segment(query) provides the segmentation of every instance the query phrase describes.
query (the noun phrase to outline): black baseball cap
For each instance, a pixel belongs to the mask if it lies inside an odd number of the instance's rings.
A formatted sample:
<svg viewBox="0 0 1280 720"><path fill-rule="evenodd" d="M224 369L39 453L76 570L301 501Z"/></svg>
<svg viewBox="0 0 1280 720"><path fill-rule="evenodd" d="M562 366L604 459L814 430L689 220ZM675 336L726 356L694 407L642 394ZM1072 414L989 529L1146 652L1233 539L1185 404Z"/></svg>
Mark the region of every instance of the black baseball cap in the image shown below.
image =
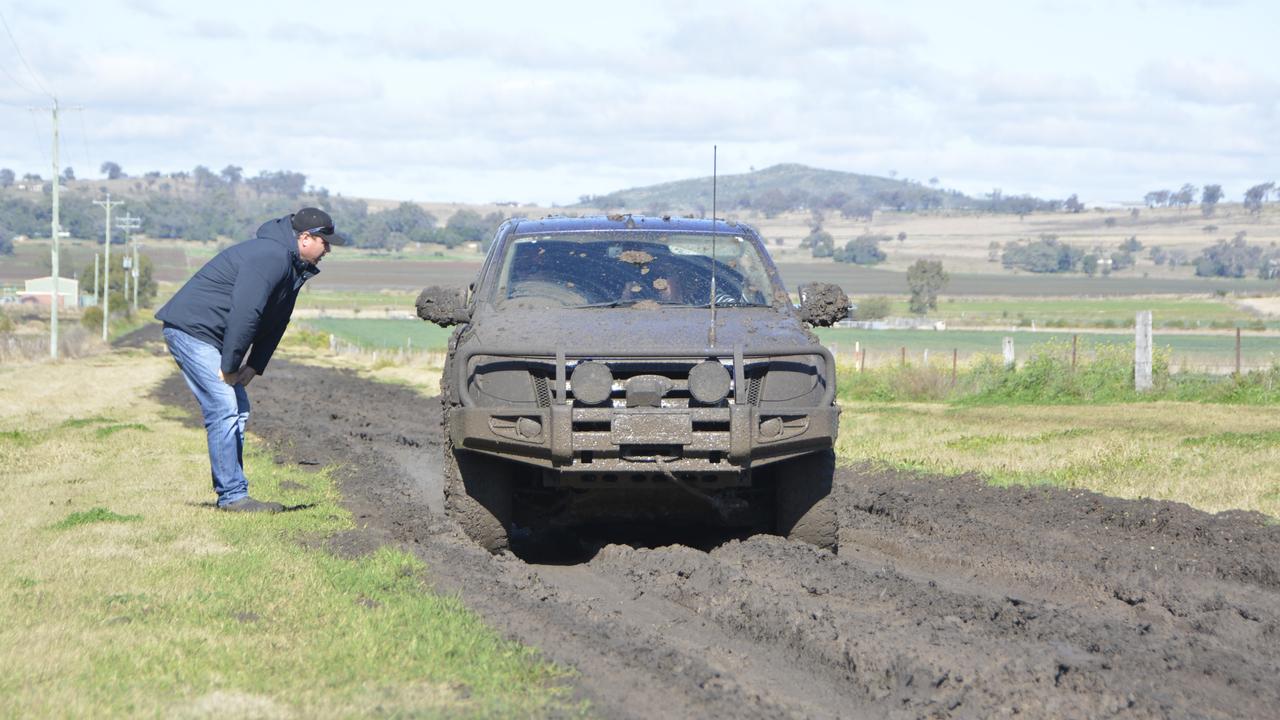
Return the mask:
<svg viewBox="0 0 1280 720"><path fill-rule="evenodd" d="M313 207L308 207L300 210L292 216L291 223L293 230L297 233L308 233L322 238L333 245L344 245L349 243L345 236L336 233L333 221L330 215L324 211Z"/></svg>

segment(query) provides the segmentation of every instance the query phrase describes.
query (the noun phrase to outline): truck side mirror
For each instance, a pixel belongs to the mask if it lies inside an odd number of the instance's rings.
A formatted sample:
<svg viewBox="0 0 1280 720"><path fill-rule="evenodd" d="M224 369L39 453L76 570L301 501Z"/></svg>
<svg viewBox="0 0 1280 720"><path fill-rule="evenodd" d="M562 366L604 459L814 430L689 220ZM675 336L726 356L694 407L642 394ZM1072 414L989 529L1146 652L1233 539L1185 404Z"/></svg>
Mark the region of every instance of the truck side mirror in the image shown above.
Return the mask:
<svg viewBox="0 0 1280 720"><path fill-rule="evenodd" d="M812 283L798 287L801 302L799 310L800 319L813 326L828 327L848 317L850 301L847 295L838 285L827 283Z"/></svg>
<svg viewBox="0 0 1280 720"><path fill-rule="evenodd" d="M415 302L417 313L420 318L444 328L457 324L469 322L470 314L465 304L465 290L432 285L422 290Z"/></svg>

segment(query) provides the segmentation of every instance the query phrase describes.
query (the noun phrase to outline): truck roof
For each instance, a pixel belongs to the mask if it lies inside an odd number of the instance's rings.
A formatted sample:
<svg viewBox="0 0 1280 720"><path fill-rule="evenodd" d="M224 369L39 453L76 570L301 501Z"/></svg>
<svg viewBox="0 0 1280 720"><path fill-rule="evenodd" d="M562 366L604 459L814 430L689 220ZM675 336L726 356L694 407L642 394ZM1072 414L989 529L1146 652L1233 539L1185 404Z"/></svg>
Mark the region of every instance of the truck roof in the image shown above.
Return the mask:
<svg viewBox="0 0 1280 720"><path fill-rule="evenodd" d="M511 232L515 234L526 234L568 232L646 230L697 233L721 232L727 234L750 232L754 234L747 226L728 221L670 216L650 216L624 214L577 217L551 216L539 219L519 218L511 221L515 226Z"/></svg>

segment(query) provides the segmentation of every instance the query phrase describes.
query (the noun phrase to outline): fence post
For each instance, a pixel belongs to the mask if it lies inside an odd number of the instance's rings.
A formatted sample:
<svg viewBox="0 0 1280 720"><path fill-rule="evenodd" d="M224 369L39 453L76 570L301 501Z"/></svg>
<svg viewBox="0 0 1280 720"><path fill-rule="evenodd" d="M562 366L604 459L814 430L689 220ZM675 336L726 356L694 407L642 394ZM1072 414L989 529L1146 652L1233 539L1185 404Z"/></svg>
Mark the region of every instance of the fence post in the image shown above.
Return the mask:
<svg viewBox="0 0 1280 720"><path fill-rule="evenodd" d="M1071 370L1073 374L1076 370L1077 364L1078 334L1073 334L1071 356Z"/></svg>
<svg viewBox="0 0 1280 720"><path fill-rule="evenodd" d="M958 348L953 348L952 368L951 377L951 385L955 387L957 380Z"/></svg>
<svg viewBox="0 0 1280 720"><path fill-rule="evenodd" d="M900 366L905 367L906 363L906 347L902 345L901 349L901 353Z"/></svg>
<svg viewBox="0 0 1280 720"><path fill-rule="evenodd" d="M927 347L923 352L923 359L922 361L923 365L927 367L929 363L929 351Z"/></svg>
<svg viewBox="0 0 1280 720"><path fill-rule="evenodd" d="M1235 344L1235 376L1240 376L1242 368L1241 365L1241 330L1238 326L1236 329Z"/></svg>
<svg viewBox="0 0 1280 720"><path fill-rule="evenodd" d="M1007 368L1013 368L1016 363L1014 344L1014 339L1010 336L1003 337L1003 350L1004 366Z"/></svg>
<svg viewBox="0 0 1280 720"><path fill-rule="evenodd" d="M336 353L337 349L337 342L336 335L330 333L329 338L329 349L330 353Z"/></svg>
<svg viewBox="0 0 1280 720"><path fill-rule="evenodd" d="M865 372L867 350L864 348L860 354L859 372Z"/></svg>
<svg viewBox="0 0 1280 720"><path fill-rule="evenodd" d="M1152 376L1152 311L1138 311L1135 320L1135 390L1139 392L1149 391L1153 387Z"/></svg>

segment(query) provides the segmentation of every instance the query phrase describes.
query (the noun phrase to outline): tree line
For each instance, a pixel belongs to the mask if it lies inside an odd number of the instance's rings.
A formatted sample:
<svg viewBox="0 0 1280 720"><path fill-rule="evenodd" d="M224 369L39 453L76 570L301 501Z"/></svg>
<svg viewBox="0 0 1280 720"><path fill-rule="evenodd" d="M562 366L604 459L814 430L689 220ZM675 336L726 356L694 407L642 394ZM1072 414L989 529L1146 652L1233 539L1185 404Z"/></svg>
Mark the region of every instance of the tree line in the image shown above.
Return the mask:
<svg viewBox="0 0 1280 720"><path fill-rule="evenodd" d="M216 173L204 166L166 174L152 171L132 178L115 162L106 162L101 169L107 179L135 181L116 196L126 202L122 209L142 218L141 233L153 238L210 241L220 238L243 239L251 237L261 223L270 218L282 216L308 205L324 208L333 215L340 230L359 247L399 250L409 243L438 243L448 247L487 240L506 217L498 212L483 215L471 209L457 210L444 224L417 203L405 202L390 208L370 212L367 202L332 194L327 189L308 186L305 174L284 170L262 172L253 177L245 177L240 167L231 165ZM46 196L51 184L30 173L24 180L28 183L43 183L45 194L37 195L12 191L16 179L12 170L0 169L0 254L12 253L12 238L17 235L47 237L53 212ZM60 196L60 223L73 237L102 238L105 215L92 201L106 190L105 186L94 187L93 181L81 181Z"/></svg>

